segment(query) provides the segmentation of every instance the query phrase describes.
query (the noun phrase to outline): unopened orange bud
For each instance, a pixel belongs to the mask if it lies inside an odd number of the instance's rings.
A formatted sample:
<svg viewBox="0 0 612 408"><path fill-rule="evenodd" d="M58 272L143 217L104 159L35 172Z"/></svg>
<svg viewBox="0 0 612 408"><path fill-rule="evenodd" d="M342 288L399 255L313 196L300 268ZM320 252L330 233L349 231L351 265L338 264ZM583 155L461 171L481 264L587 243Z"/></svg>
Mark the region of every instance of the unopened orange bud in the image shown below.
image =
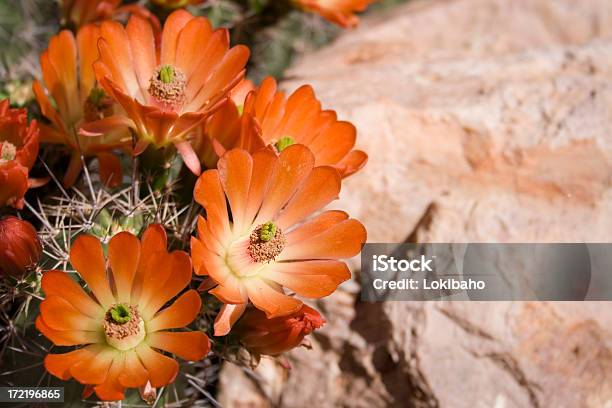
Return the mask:
<svg viewBox="0 0 612 408"><path fill-rule="evenodd" d="M149 405L153 405L157 399L157 389L153 387L149 381L147 381L147 383L143 386L139 387L139 390L142 400Z"/></svg>
<svg viewBox="0 0 612 408"><path fill-rule="evenodd" d="M299 310L287 316L268 319L265 313L257 309L249 309L236 325L235 332L239 335L241 343L252 353L259 355L270 355L275 356L303 344L304 337L325 324L324 318L314 309L304 304Z"/></svg>
<svg viewBox="0 0 612 408"><path fill-rule="evenodd" d="M36 265L42 253L42 248L35 229L29 222L21 220L11 215L0 220L0 275L10 275L18 278L23 277L25 273Z"/></svg>

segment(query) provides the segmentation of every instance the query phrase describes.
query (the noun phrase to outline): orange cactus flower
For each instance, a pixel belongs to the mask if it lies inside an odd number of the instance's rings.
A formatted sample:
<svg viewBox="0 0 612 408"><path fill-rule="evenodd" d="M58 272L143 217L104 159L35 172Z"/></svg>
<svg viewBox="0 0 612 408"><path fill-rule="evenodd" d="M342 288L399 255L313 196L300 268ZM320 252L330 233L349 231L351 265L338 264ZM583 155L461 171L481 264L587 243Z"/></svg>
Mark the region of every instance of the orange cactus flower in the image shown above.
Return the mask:
<svg viewBox="0 0 612 408"><path fill-rule="evenodd" d="M359 22L359 18L354 13L363 11L372 3L377 0L293 0L296 6L310 12L318 14L329 21L345 28L355 27Z"/></svg>
<svg viewBox="0 0 612 408"><path fill-rule="evenodd" d="M8 275L19 278L24 276L26 272L36 265L42 253L42 248L35 229L29 222L11 216L0 219L0 275Z"/></svg>
<svg viewBox="0 0 612 408"><path fill-rule="evenodd" d="M315 309L303 304L300 309L290 315L268 319L265 313L253 308L249 309L237 323L234 331L239 337L242 344L252 353L256 355L268 355L275 356L290 350L302 344L305 336L324 325L325 319Z"/></svg>
<svg viewBox="0 0 612 408"><path fill-rule="evenodd" d="M76 37L67 29L51 38L48 49L41 54L40 60L44 82L57 108L52 103L39 80L34 82L33 89L43 115L50 121L49 125L41 124L41 141L64 145L71 151L71 159L63 181L66 187L73 185L82 169L81 155L88 157L97 157L100 164L100 179L113 187L121 182L121 165L119 159L110 150L120 148L128 148L131 143L131 139L125 117L121 115L119 108L103 90L97 86L92 66L98 56L96 48L97 41L100 36L100 28L94 25L88 25L81 28ZM103 134L96 136L83 135L80 131L85 123L95 124L99 129L104 129Z"/></svg>
<svg viewBox="0 0 612 408"><path fill-rule="evenodd" d="M0 206L9 205L19 209L23 208L23 198L29 186L29 171L34 164L38 155L39 145L39 128L37 122L33 121L28 125L26 109L11 109L8 99L0 101Z"/></svg>
<svg viewBox="0 0 612 408"><path fill-rule="evenodd" d="M188 6L189 5L197 5L202 3L206 0L151 0L153 4L168 9L174 9Z"/></svg>
<svg viewBox="0 0 612 408"><path fill-rule="evenodd" d="M200 174L200 164L187 139L190 132L227 99L231 91L243 79L249 54L248 48L240 45L229 49L229 35L226 29L213 30L207 18L193 16L183 9L172 12L165 23L161 38L161 47L157 49L152 27L142 18L132 16L126 28L115 22L105 22L101 24L102 38L99 42L100 59L94 64L97 77L104 89L111 94L123 107L139 137L139 143L134 153L138 154L150 143L158 147L174 144L189 168L196 174Z"/></svg>
<svg viewBox="0 0 612 408"><path fill-rule="evenodd" d="M341 211L326 211L313 218L307 218L335 199L340 191L341 179L337 171L329 166L314 167L314 156L304 145L294 145L284 149L278 156L267 148L251 154L241 148L228 151L219 161L218 169L208 170L199 177L194 190L194 198L206 209L206 219L200 217L198 224L198 238L192 237L191 248L196 274L209 276L218 285L209 292L225 303L215 323L215 335L225 335L244 311L249 300L269 318L289 315L300 309L303 302L285 293L284 287L306 298L319 298L331 294L340 283L350 278L350 272L346 264L338 259L351 257L359 253L366 238L366 231L362 224ZM226 197L231 209L231 221L226 206Z"/></svg>
<svg viewBox="0 0 612 408"><path fill-rule="evenodd" d="M201 160L208 166L221 156L226 148L239 147L253 151L267 145L276 151L281 151L291 144L298 143L308 146L314 154L316 166L325 165L333 166L345 177L354 174L366 164L368 156L365 152L353 149L356 139L356 128L349 122L339 121L334 111L321 109L321 104L317 99L311 86L302 86L287 98L284 93L277 91L276 81L271 77L267 77L259 87L248 95L244 104L242 120L235 106L222 108L211 117L194 139L194 144Z"/></svg>
<svg viewBox="0 0 612 408"><path fill-rule="evenodd" d="M325 165L334 166L344 178L355 173L365 165L368 157L365 152L358 150L352 150L355 144L357 132L355 126L348 122L338 120L335 110L321 110L321 104L317 99L311 86L306 85L299 88L287 98L283 92L278 92L276 82L273 77L268 77L245 103L244 111L246 115L253 115L261 129L261 134L264 144L271 145L278 151L294 143L299 143L308 146L315 156L315 166Z"/></svg>
<svg viewBox="0 0 612 408"><path fill-rule="evenodd" d="M136 14L148 19L159 29L159 22L155 16L143 6L133 4L121 6L123 0L62 0L62 8L65 24L72 26L78 29L84 25L129 14Z"/></svg>
<svg viewBox="0 0 612 408"><path fill-rule="evenodd" d="M190 283L192 269L189 256L183 251L166 252L167 236L160 224L147 227L141 240L126 231L113 236L108 245L108 264L105 258L101 243L94 236L80 235L71 246L70 261L91 290L88 294L66 273L59 271L48 271L43 274L42 287L46 297L40 306L40 314L36 320L36 328L57 346L85 346L64 354L48 354L44 361L45 368L53 375L64 380L73 378L90 388L103 400L122 400L126 388L144 387L148 382L153 387L161 387L173 382L178 372L178 362L157 350L164 350L186 360L199 361L210 351L209 337L198 331L169 331L185 327L192 322L200 312L201 300L196 290L185 291L172 304L159 310Z"/></svg>

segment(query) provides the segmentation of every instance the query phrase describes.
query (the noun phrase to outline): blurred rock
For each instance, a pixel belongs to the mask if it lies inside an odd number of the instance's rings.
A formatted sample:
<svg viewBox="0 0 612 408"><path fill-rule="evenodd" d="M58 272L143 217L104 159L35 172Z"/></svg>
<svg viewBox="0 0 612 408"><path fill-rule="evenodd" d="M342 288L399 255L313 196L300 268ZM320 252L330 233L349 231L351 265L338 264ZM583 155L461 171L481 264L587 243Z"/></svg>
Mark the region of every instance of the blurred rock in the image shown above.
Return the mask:
<svg viewBox="0 0 612 408"><path fill-rule="evenodd" d="M333 206L344 209L367 224L370 242L609 242L612 225L612 2L606 0L432 0L413 2L384 14L364 19L362 26L314 55L306 55L290 73L286 88L291 90L304 83L312 84L325 107L336 109L340 117L354 122L360 131L359 146L371 155L365 171L346 180L340 201ZM360 303L353 284L317 304L329 323L312 338L313 350L298 349L289 355L293 368L288 372L270 360L250 378L237 368L226 369L219 400L227 407L253 406L324 407L375 407L398 406L429 407L612 407L612 313L606 303L449 303Z"/></svg>

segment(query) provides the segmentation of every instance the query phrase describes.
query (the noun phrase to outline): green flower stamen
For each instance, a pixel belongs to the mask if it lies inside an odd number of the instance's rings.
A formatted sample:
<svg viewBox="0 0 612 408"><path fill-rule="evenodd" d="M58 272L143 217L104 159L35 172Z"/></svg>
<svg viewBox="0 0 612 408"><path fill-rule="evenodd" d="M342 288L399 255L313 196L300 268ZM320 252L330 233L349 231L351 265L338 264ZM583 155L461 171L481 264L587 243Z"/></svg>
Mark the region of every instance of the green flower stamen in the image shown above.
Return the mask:
<svg viewBox="0 0 612 408"><path fill-rule="evenodd" d="M98 87L95 87L91 89L90 93L84 103L83 110L85 122L90 122L102 119L113 115L113 103L104 90Z"/></svg>
<svg viewBox="0 0 612 408"><path fill-rule="evenodd" d="M167 108L172 109L176 109L184 104L186 97L186 75L178 68L168 64L157 67L150 80L148 91L156 100Z"/></svg>
<svg viewBox="0 0 612 408"><path fill-rule="evenodd" d="M275 146L278 152L281 152L288 147L294 144L296 144L295 143L294 139L289 136L285 136L281 138L276 142Z"/></svg>
<svg viewBox="0 0 612 408"><path fill-rule="evenodd" d="M136 307L126 304L116 304L111 306L107 312L103 323L104 335L108 344L118 350L124 351L134 348L143 341L146 336L146 331L144 322L139 313Z"/></svg>
<svg viewBox="0 0 612 408"><path fill-rule="evenodd" d="M124 324L130 321L131 317L129 308L123 304L118 304L110 309L110 314L113 321L119 324Z"/></svg>
<svg viewBox="0 0 612 408"><path fill-rule="evenodd" d="M275 237L277 230L277 229L276 225L272 222L267 222L261 226L261 228L259 232L259 238L262 242L266 242L270 241Z"/></svg>
<svg viewBox="0 0 612 408"><path fill-rule="evenodd" d="M283 250L286 244L286 239L281 228L277 227L274 223L270 221L256 227L251 233L249 237L249 244L247 248L247 251L254 262L265 263L273 261Z"/></svg>
<svg viewBox="0 0 612 408"><path fill-rule="evenodd" d="M168 84L169 84L173 82L175 78L175 70L173 66L169 65L165 65L160 68L159 74L159 78L163 83Z"/></svg>
<svg viewBox="0 0 612 408"><path fill-rule="evenodd" d="M101 106L101 103L104 99L106 95L103 89L95 87L91 91L89 96L89 100L94 106L99 107Z"/></svg>

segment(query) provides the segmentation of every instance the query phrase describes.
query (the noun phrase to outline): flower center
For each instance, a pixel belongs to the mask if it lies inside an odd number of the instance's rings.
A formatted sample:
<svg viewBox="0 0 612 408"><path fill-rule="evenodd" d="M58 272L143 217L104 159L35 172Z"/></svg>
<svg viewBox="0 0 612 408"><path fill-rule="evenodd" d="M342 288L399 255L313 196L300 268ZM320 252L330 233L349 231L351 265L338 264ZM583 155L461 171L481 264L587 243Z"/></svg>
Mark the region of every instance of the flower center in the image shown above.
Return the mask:
<svg viewBox="0 0 612 408"><path fill-rule="evenodd" d="M103 89L94 87L85 101L83 106L84 118L86 122L90 122L102 119L113 114L113 102L111 98L107 96Z"/></svg>
<svg viewBox="0 0 612 408"><path fill-rule="evenodd" d="M294 139L289 136L283 136L285 137L281 137L276 143L275 146L277 150L279 153L281 152L288 147L294 144L296 144L295 143Z"/></svg>
<svg viewBox="0 0 612 408"><path fill-rule="evenodd" d="M247 250L252 259L256 262L269 262L275 259L283 250L286 244L286 239L280 228L279 228L272 222L267 222L254 229L249 238L250 242Z"/></svg>
<svg viewBox="0 0 612 408"><path fill-rule="evenodd" d="M119 350L125 351L133 348L139 344L145 337L145 332L144 323L137 310L134 306L123 304L115 304L106 313L103 326L107 343Z"/></svg>
<svg viewBox="0 0 612 408"><path fill-rule="evenodd" d="M184 73L177 68L171 65L162 65L157 68L150 80L148 91L157 101L166 107L175 109L181 106L185 101L186 79Z"/></svg>
<svg viewBox="0 0 612 408"><path fill-rule="evenodd" d="M7 141L3 141L5 142L0 143L0 162L5 162L10 161L15 159L17 151L16 146L11 143Z"/></svg>

